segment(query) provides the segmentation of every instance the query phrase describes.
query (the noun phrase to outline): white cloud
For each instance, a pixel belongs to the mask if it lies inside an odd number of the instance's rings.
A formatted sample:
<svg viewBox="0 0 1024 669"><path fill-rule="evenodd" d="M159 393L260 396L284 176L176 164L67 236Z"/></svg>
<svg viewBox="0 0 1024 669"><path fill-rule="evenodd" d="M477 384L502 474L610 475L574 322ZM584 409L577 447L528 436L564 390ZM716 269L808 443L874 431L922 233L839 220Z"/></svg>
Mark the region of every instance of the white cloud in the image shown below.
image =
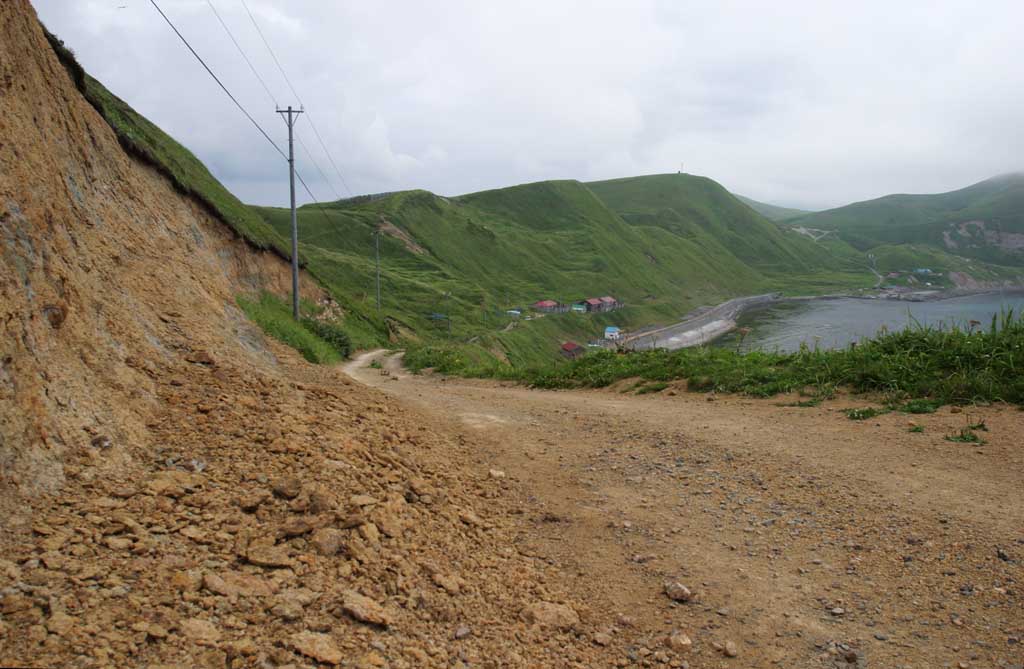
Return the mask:
<svg viewBox="0 0 1024 669"><path fill-rule="evenodd" d="M710 176L737 192L785 204L825 207L896 191L940 192L1023 166L1024 71L1016 54L1024 12L1018 2L879 2L844 3L639 0L632 2L533 1L512 3L386 1L371 3L247 0L354 192L372 192L420 187L451 194L547 178L595 179L685 169ZM249 202L281 204L287 189L267 188L281 160L224 96L151 7L141 0L36 0L42 20L76 50L85 67L118 94L197 153L229 187ZM270 102L203 0L161 0L160 5L245 106L283 143L283 127ZM238 0L212 0L282 105L294 100ZM299 151L300 168L320 198L343 190L308 126L299 127L331 183L326 185Z"/></svg>

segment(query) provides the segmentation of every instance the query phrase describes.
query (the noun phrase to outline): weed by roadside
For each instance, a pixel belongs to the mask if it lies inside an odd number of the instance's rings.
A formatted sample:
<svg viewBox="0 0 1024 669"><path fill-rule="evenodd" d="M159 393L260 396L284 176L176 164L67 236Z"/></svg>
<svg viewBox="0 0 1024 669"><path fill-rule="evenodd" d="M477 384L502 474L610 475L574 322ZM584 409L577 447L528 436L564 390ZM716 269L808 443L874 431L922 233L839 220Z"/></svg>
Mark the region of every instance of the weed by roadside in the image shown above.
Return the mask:
<svg viewBox="0 0 1024 669"><path fill-rule="evenodd" d="M973 443L980 444L984 443L982 439L968 427L964 427L957 432L946 435L945 439L950 442L965 443Z"/></svg>
<svg viewBox="0 0 1024 669"><path fill-rule="evenodd" d="M946 436L945 440L960 443L966 443L985 444L984 440L975 432L982 431L988 432L988 428L984 419L976 420L968 415L966 425L957 431Z"/></svg>
<svg viewBox="0 0 1024 669"><path fill-rule="evenodd" d="M915 414L928 414L935 413L942 405L940 401L924 398L916 398L908 401L902 404L891 407L901 412Z"/></svg>
<svg viewBox="0 0 1024 669"><path fill-rule="evenodd" d="M889 411L885 409L880 409L872 407L867 407L865 408L853 408L844 410L844 412L850 420L865 420L889 413Z"/></svg>
<svg viewBox="0 0 1024 669"><path fill-rule="evenodd" d="M268 335L294 348L308 361L319 364L332 364L348 356L349 348L347 336L337 325L305 318L298 322L293 319L288 304L270 293L265 292L256 300L239 296L236 300L242 311Z"/></svg>

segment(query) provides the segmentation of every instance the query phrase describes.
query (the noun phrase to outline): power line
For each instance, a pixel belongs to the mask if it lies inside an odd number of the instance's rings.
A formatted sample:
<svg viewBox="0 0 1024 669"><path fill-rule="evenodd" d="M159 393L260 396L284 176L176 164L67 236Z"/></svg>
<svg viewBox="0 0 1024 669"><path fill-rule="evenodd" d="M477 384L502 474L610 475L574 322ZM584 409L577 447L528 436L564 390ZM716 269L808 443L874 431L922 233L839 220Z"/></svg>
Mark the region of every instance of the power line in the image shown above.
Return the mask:
<svg viewBox="0 0 1024 669"><path fill-rule="evenodd" d="M160 7L155 0L150 0L150 2L189 50L221 88L264 137L287 162L289 158L252 116L231 93L186 39ZM318 206L326 221L330 223L330 219L297 169L295 174L314 204Z"/></svg>
<svg viewBox="0 0 1024 669"><path fill-rule="evenodd" d="M231 93L195 50L171 21L159 6L155 0L150 0L150 2L189 50L232 101L282 157L287 160L287 156L252 116Z"/></svg>
<svg viewBox="0 0 1024 669"><path fill-rule="evenodd" d="M321 168L310 152L301 138L297 136L296 138L307 157L316 169L325 183L331 188L335 195L337 200L343 199L341 195L326 176Z"/></svg>
<svg viewBox="0 0 1024 669"><path fill-rule="evenodd" d="M208 5L237 50L276 108L280 106L265 80L260 74L219 13L211 0L207 0ZM319 173L324 182L331 188L338 200L342 199L341 195L332 185L300 137L295 136L307 157Z"/></svg>
<svg viewBox="0 0 1024 669"><path fill-rule="evenodd" d="M245 0L240 0L261 39L289 88L297 101L304 107L303 103L295 88L292 84L275 53L260 28L258 23L250 10ZM344 177L333 158L315 124L312 119L307 110L307 119L320 145L339 178L346 191L352 196L353 192L349 187Z"/></svg>
<svg viewBox="0 0 1024 669"><path fill-rule="evenodd" d="M273 94L244 51L221 16L212 3L212 0L207 0L207 3L236 48L249 67L251 71L260 83L270 99L274 104L276 108L280 106Z"/></svg>

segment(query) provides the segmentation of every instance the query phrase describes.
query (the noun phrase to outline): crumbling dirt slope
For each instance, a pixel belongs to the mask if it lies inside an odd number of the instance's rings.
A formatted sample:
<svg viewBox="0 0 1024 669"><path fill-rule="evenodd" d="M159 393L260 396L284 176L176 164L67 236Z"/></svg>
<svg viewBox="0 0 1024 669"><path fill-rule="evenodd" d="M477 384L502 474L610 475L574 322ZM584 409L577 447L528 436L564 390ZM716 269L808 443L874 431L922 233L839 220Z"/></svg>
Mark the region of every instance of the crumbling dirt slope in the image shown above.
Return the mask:
<svg viewBox="0 0 1024 669"><path fill-rule="evenodd" d="M151 169L124 155L111 131L79 94L53 54L27 0L0 2L0 467L0 665L92 667L191 666L602 666L628 635L593 643L594 623L585 604L566 598L558 569L517 549L512 483L498 475L463 467L470 445L426 428L377 392L354 385L333 369L315 368L260 335L233 305L236 293L264 288L285 292L287 269L278 258L254 252Z"/></svg>

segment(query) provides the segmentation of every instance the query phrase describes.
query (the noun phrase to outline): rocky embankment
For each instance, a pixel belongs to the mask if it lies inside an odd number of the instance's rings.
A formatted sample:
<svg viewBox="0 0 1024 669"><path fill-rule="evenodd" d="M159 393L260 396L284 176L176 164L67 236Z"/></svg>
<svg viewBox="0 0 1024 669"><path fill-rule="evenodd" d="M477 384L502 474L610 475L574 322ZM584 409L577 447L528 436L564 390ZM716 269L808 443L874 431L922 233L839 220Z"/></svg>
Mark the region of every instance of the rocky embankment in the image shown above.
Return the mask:
<svg viewBox="0 0 1024 669"><path fill-rule="evenodd" d="M285 292L289 269L278 257L254 251L157 172L126 155L112 132L79 93L50 47L27 0L0 3L0 379L0 666L126 667L258 667L595 666L621 654L625 633L598 645L589 603L567 594L561 570L518 549L520 505L509 500L512 482L470 465L469 448L458 436L430 429L375 391L354 386L335 370L311 367L291 351L265 339L234 306L235 295L264 289ZM319 288L304 276L304 291L314 298Z"/></svg>

